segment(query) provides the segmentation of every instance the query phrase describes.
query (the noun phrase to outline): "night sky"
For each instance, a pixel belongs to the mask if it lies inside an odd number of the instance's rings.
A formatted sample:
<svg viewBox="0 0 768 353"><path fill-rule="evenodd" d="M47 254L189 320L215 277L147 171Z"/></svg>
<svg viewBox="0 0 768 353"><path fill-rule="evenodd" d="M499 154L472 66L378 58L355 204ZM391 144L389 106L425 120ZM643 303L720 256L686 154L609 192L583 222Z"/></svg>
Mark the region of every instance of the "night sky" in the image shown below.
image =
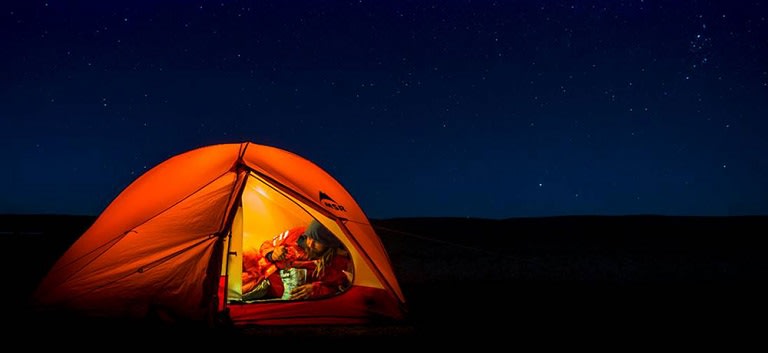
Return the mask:
<svg viewBox="0 0 768 353"><path fill-rule="evenodd" d="M98 215L123 189L144 172L172 156L209 144L251 142L283 148L317 163L346 187L370 218L437 216L497 218L575 215L664 215L723 216L768 214L768 5L757 1L327 1L55 1L16 0L3 2L0 14L0 196L0 213Z"/></svg>

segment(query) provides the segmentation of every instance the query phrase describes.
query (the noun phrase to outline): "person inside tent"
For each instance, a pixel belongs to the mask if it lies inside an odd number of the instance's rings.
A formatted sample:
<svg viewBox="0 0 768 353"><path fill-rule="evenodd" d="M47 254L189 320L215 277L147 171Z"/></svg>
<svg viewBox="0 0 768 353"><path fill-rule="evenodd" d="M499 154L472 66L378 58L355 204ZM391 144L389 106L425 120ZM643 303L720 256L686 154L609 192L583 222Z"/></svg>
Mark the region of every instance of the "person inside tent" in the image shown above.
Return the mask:
<svg viewBox="0 0 768 353"><path fill-rule="evenodd" d="M263 243L257 251L248 251L244 253L243 261L242 284L243 301L277 298L296 300L326 296L341 291L350 285L352 276L349 252L344 248L342 243L329 230L316 220L312 220L309 225L292 228Z"/></svg>

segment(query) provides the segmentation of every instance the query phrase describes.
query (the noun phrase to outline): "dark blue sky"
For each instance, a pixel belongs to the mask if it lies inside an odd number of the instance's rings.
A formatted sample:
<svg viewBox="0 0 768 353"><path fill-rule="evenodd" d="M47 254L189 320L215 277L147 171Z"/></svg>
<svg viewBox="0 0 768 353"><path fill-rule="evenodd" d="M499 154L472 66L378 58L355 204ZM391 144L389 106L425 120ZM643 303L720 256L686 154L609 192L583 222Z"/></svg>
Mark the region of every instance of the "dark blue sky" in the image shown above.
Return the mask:
<svg viewBox="0 0 768 353"><path fill-rule="evenodd" d="M170 157L201 146L246 141L283 148L314 161L344 184L370 217L448 216L496 218L571 215L768 215L768 6L758 1L312 1L13 1L4 3L0 15L0 129L0 213L47 213L97 215L136 177Z"/></svg>

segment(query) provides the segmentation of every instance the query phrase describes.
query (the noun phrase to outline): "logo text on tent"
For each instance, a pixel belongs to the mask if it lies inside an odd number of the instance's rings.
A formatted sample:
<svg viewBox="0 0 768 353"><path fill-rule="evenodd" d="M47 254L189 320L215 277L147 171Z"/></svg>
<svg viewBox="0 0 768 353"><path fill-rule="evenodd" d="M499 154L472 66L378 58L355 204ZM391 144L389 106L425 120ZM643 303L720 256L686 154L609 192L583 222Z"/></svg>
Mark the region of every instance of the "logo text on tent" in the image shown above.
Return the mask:
<svg viewBox="0 0 768 353"><path fill-rule="evenodd" d="M331 197L324 193L325 192L320 191L319 194L319 198L321 203L322 203L327 207L338 211L342 211L346 212L346 209L341 205L337 203Z"/></svg>

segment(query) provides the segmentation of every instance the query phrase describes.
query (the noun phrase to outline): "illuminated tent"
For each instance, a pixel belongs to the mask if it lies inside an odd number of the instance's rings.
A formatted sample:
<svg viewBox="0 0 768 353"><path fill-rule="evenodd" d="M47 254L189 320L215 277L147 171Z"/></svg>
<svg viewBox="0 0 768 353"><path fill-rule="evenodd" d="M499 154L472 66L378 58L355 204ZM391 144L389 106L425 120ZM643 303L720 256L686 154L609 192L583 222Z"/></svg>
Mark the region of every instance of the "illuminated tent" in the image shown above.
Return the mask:
<svg viewBox="0 0 768 353"><path fill-rule="evenodd" d="M69 311L89 317L126 318L159 318L163 321L199 321L211 323L224 318L236 325L353 324L402 319L405 312L405 300L386 251L363 211L343 186L317 165L295 154L277 148L245 142L203 147L172 157L148 171L126 187L57 261L39 284L33 296L35 306L45 312ZM353 264L351 287L331 296L308 300L284 300L244 301L241 292L242 253L290 227L307 223L315 218L333 232L350 252Z"/></svg>

